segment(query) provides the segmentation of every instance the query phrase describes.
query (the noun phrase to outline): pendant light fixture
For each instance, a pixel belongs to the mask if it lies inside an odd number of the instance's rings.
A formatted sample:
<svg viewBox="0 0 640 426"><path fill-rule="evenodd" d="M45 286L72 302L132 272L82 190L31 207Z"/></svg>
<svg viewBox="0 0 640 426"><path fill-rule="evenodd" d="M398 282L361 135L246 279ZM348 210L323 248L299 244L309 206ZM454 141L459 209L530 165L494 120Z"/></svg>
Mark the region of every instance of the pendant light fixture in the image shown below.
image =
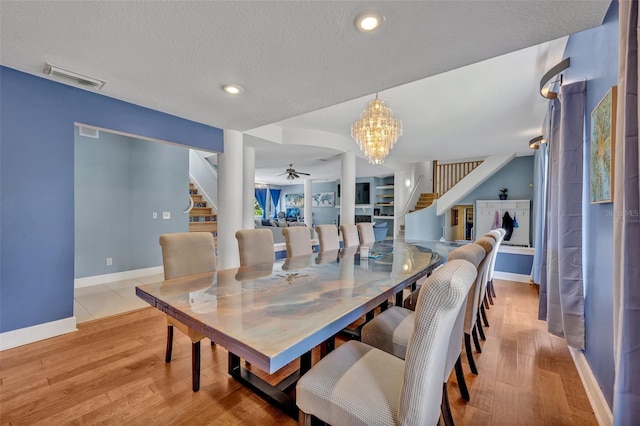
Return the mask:
<svg viewBox="0 0 640 426"><path fill-rule="evenodd" d="M371 164L382 164L399 137L402 135L402 125L401 121L395 118L385 101L378 99L378 95L376 92L376 98L368 102L359 120L353 123L351 127L351 134L358 144Z"/></svg>

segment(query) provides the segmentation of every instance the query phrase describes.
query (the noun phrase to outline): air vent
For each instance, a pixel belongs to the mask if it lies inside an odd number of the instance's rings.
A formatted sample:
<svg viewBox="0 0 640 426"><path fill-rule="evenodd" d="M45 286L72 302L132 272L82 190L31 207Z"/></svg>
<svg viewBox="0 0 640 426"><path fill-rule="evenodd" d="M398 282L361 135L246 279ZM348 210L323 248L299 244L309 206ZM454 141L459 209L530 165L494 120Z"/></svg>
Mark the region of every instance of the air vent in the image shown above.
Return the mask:
<svg viewBox="0 0 640 426"><path fill-rule="evenodd" d="M73 82L80 85L97 89L102 89L106 83L106 81L76 73L72 71L66 70L53 65L47 63L44 69L44 73L51 76L56 77L62 78Z"/></svg>
<svg viewBox="0 0 640 426"><path fill-rule="evenodd" d="M86 127L80 126L79 129L79 133L81 136L93 138L98 139L99 137L99 130L95 128Z"/></svg>

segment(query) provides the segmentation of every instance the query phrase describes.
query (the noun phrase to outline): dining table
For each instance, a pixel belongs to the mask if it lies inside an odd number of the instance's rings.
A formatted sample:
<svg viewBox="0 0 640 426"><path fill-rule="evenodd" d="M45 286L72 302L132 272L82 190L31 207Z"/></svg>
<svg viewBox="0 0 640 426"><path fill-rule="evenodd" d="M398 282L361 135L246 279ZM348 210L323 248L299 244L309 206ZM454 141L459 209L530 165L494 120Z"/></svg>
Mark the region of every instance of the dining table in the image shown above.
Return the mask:
<svg viewBox="0 0 640 426"><path fill-rule="evenodd" d="M136 293L142 299L228 350L228 373L295 419L298 413L291 390L300 376L311 368L311 350L320 345L327 351L333 348L335 336L364 315L369 320L375 308L385 308L390 298L401 307L403 290L431 272L446 261L448 254L461 244L454 242L432 241L410 241L395 239L357 246L293 257L271 263L220 270L137 286ZM249 370L256 368L271 375L298 358L300 363L299 369L274 386ZM241 358L251 365L250 369L242 365Z"/></svg>

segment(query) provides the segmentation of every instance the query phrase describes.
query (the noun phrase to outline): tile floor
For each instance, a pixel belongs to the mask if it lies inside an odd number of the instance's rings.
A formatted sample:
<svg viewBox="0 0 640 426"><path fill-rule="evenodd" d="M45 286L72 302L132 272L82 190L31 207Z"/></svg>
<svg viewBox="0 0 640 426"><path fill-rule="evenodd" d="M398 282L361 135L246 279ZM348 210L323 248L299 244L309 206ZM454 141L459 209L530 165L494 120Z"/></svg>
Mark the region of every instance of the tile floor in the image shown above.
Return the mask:
<svg viewBox="0 0 640 426"><path fill-rule="evenodd" d="M76 288L74 292L74 316L76 317L77 323L81 323L138 309L151 306L135 295L135 288L137 285L155 282L163 280L163 273L143 277L80 288Z"/></svg>

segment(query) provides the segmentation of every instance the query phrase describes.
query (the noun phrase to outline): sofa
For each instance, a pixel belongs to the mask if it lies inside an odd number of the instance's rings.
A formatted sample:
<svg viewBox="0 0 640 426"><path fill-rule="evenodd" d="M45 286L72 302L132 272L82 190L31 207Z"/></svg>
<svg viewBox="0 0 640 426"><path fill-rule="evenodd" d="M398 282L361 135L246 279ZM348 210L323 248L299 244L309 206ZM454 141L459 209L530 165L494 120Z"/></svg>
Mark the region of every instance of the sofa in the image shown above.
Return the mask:
<svg viewBox="0 0 640 426"><path fill-rule="evenodd" d="M285 243L284 237L282 233L282 229L286 227L295 226L307 226L304 222L297 222L288 221L282 218L278 219L255 219L255 228L258 229L263 228L268 229L272 231L274 240L274 244ZM310 230L312 239L313 237L313 232L314 231Z"/></svg>
<svg viewBox="0 0 640 426"><path fill-rule="evenodd" d="M387 233L387 222L379 222L381 223L376 223L373 225L373 229L375 237L375 241L382 241L386 239Z"/></svg>

